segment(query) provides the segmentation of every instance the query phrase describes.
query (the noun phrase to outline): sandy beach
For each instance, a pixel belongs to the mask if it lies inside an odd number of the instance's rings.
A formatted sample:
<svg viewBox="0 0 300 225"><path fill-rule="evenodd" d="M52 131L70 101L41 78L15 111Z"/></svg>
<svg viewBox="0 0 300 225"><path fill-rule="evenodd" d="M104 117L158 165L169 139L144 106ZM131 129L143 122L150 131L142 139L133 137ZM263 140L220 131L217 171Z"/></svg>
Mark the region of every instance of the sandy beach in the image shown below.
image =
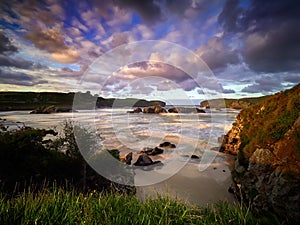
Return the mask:
<svg viewBox="0 0 300 225"><path fill-rule="evenodd" d="M191 204L195 204L203 206L223 200L231 203L235 202L234 196L227 191L231 183L231 174L230 169L233 162L233 157L221 153L217 153L217 156L213 162L203 171L199 171L199 162L192 159L178 172L168 179L162 182L146 186L137 187L137 197L142 200L144 200L150 197L154 198L159 195L166 196L186 202Z"/></svg>

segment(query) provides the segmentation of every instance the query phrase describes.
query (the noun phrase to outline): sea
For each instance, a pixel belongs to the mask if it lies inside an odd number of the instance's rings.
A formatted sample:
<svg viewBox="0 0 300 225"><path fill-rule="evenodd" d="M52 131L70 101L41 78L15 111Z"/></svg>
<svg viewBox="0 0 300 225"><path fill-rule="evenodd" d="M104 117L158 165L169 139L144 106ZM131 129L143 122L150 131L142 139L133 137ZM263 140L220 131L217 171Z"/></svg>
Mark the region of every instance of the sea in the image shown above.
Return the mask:
<svg viewBox="0 0 300 225"><path fill-rule="evenodd" d="M94 110L80 110L75 112L46 114L30 114L30 111L14 111L0 112L0 116L2 123L8 127L8 130L12 130L24 125L36 128L46 129L50 128L62 133L62 128L65 121L71 120L92 132L97 139L97 148L102 149L119 149L121 157L132 151L133 157L132 162L136 161L140 154L138 153L144 149L157 147L163 142L169 142L176 145L176 148L170 149L165 149L164 153L151 157L153 161L158 161L162 162L163 167L157 167L155 174L151 173L151 177L158 175L154 180L144 179L149 173L140 172L136 173L135 185L142 186L153 184L165 180L181 169L186 163L190 161L192 155L199 157L199 160L191 162L200 164L198 170L202 171L209 167L217 156L218 148L220 145L220 137L229 131L239 111L227 109L205 109L206 113L166 113L158 114L128 113L133 109L129 108L102 108ZM187 108L194 108L194 106L180 106ZM224 159L219 157L219 161Z"/></svg>
<svg viewBox="0 0 300 225"><path fill-rule="evenodd" d="M31 127L45 129L50 128L60 131L65 121L69 120L73 120L87 127L91 127L93 131L97 133L101 139L102 146L107 149L117 149L124 153L140 150L145 147L153 147L164 141L195 145L197 150L203 150L218 147L220 143L218 139L229 131L239 111L228 109L214 109L210 110L206 109L206 113L169 113L155 114L133 113L128 113L132 108L103 108L94 110L80 110L76 112L64 113L40 114L30 114L30 111L12 111L0 112L0 118L5 120L9 129L15 129L23 124ZM193 106L179 106L187 108Z"/></svg>
<svg viewBox="0 0 300 225"><path fill-rule="evenodd" d="M81 110L71 113L35 114L30 114L30 111L14 111L0 112L0 122L10 130L18 129L18 127L27 126L44 129L54 129L61 133L65 121L71 120L93 133L98 140L97 147L100 151L104 149L118 149L122 158L129 152L133 153L133 163L138 159L140 151L146 148L153 148L166 141L176 145L176 148L164 149L164 153L151 157L153 161L161 161L153 167L139 167L122 165L121 173L126 173L124 181L124 174L121 181L113 170L120 167L120 162L108 161L103 161L97 166L91 165L98 173L115 182L136 186L136 196L142 200L159 195L168 196L195 204L206 205L207 203L225 200L232 203L235 201L233 196L229 194L227 190L231 183L231 170L234 160L233 156L217 152L220 145L220 137L229 131L239 111L227 109L205 109L206 113L166 113L158 114L128 113L132 108L102 108L91 111ZM183 106L193 108L193 106Z"/></svg>

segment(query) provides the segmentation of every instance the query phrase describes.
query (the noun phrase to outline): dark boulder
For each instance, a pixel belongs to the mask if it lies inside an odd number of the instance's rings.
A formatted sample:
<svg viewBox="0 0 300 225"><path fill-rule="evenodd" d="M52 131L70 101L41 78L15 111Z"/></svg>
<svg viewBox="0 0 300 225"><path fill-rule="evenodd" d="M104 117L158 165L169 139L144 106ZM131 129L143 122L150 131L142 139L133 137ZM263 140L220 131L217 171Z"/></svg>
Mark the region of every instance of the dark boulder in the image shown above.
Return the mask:
<svg viewBox="0 0 300 225"><path fill-rule="evenodd" d="M134 109L133 112L136 113L141 113L142 111L142 109L138 107Z"/></svg>
<svg viewBox="0 0 300 225"><path fill-rule="evenodd" d="M174 107L167 110L169 111L167 112L172 113L178 113L178 112L177 108Z"/></svg>
<svg viewBox="0 0 300 225"><path fill-rule="evenodd" d="M149 154L148 152L148 155L152 155L152 156L160 154L161 154L165 151L163 149L156 147L154 148L153 149Z"/></svg>
<svg viewBox="0 0 300 225"><path fill-rule="evenodd" d="M159 147L165 147L172 148L176 148L176 145L169 142L164 142L160 144Z"/></svg>
<svg viewBox="0 0 300 225"><path fill-rule="evenodd" d="M196 108L196 112L199 113L207 113L202 109Z"/></svg>
<svg viewBox="0 0 300 225"><path fill-rule="evenodd" d="M200 159L200 157L196 155L192 154L194 155L191 155L191 159Z"/></svg>
<svg viewBox="0 0 300 225"><path fill-rule="evenodd" d="M141 151L139 153L150 155L154 156L155 155L162 154L164 150L157 147L153 148L145 147L147 148L145 148Z"/></svg>
<svg viewBox="0 0 300 225"><path fill-rule="evenodd" d="M138 113L142 112L142 109L138 107L132 110L133 111L128 111L128 113Z"/></svg>
<svg viewBox="0 0 300 225"><path fill-rule="evenodd" d="M147 166L157 164L161 162L159 161L153 161L147 154L143 154L139 156L137 160L133 165L138 166Z"/></svg>

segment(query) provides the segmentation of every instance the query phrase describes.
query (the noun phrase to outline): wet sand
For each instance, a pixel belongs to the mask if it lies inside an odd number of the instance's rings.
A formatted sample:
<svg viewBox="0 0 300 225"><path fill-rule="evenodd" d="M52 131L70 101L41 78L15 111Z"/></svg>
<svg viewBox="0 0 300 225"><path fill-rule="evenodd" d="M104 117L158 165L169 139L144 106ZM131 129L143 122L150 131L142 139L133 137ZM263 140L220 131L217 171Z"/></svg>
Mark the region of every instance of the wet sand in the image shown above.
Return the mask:
<svg viewBox="0 0 300 225"><path fill-rule="evenodd" d="M235 202L234 196L227 191L231 183L231 174L230 170L233 163L233 157L220 153L219 152L213 163L208 166L204 171L199 171L199 161L191 160L178 172L175 175L164 181L156 184L141 187L137 187L137 197L142 200L149 198L156 198L158 195L163 196L168 196L172 198L192 204L203 206L220 201L221 200L231 203Z"/></svg>

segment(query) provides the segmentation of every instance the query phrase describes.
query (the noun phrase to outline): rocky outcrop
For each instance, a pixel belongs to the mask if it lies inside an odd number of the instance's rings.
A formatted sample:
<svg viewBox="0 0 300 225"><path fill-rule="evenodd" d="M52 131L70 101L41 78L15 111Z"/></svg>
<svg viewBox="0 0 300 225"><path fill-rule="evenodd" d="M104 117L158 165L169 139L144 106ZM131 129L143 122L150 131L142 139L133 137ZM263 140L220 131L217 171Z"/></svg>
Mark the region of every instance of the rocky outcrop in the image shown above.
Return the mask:
<svg viewBox="0 0 300 225"><path fill-rule="evenodd" d="M164 108L158 105L154 106L150 106L143 109L143 113L153 113L157 114L162 113L167 113L167 110Z"/></svg>
<svg viewBox="0 0 300 225"><path fill-rule="evenodd" d="M237 155L233 172L232 171L234 184L232 189L237 196L250 204L251 209L257 213L272 212L284 217L288 217L290 221L300 221L300 146L300 84L293 88L293 89L273 95L264 101L241 111L231 129L222 139L221 151Z"/></svg>
<svg viewBox="0 0 300 225"><path fill-rule="evenodd" d="M222 152L235 155L237 154L241 144L241 140L240 133L242 131L243 127L242 123L240 122L238 116L237 118L237 122L233 124L233 125L231 129L227 134L222 136L221 140L218 140L222 142L221 143L220 152Z"/></svg>
<svg viewBox="0 0 300 225"><path fill-rule="evenodd" d="M161 163L160 161L153 161L147 154L143 154L139 156L137 160L133 165L138 166L148 166Z"/></svg>

